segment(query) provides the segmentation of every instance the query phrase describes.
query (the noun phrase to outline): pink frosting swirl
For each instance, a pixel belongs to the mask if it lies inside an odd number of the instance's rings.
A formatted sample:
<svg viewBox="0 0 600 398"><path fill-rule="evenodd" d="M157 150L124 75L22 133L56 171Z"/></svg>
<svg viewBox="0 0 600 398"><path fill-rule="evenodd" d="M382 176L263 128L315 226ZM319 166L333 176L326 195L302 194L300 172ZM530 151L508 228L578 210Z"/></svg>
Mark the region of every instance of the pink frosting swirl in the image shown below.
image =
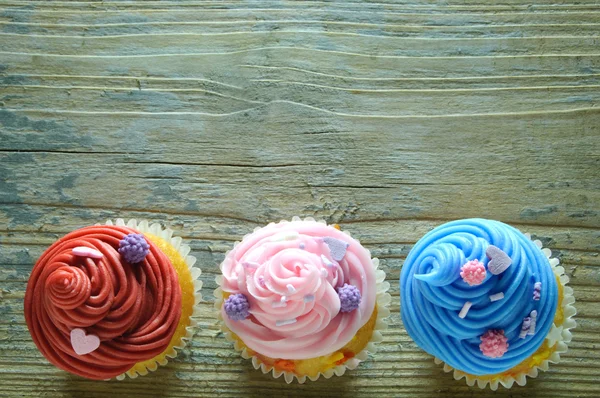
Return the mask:
<svg viewBox="0 0 600 398"><path fill-rule="evenodd" d="M334 228L314 221L294 221L267 225L248 236L227 255L221 266L223 275L222 288L224 292L245 294L250 304L250 317L242 321L232 321L221 308L225 324L251 349L263 355L275 358L296 359L307 359L329 354L345 346L362 326L368 321L374 309L376 298L375 270L372 264L369 252L356 240ZM336 289L345 283L352 284L359 289L362 299L358 309L345 313L340 311L340 301ZM333 238L348 244L344 257L339 261L335 260L328 245L322 238Z"/></svg>

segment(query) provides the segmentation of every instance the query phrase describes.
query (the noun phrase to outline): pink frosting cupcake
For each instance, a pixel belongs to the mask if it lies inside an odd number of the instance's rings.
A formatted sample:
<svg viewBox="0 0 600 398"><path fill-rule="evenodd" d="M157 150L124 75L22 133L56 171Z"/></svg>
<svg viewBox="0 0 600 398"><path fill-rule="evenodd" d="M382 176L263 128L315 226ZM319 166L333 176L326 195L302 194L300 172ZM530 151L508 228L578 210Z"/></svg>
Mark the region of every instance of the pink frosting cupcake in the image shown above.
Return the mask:
<svg viewBox="0 0 600 398"><path fill-rule="evenodd" d="M295 378L301 383L308 379L315 380L322 375L326 377L343 374L346 368L354 369L371 352L375 351L373 343L382 339L379 330L386 326L382 319L390 314L386 307L390 297L385 292L390 285L384 282L385 273L377 269L378 259L371 259L369 251L347 233L312 219L301 220L295 217L291 222L284 221L257 229L229 252L221 265L222 276L217 277L218 288L215 292L216 304L223 331L245 358L252 358L253 365L265 373L272 372L274 377L284 376L288 384Z"/></svg>

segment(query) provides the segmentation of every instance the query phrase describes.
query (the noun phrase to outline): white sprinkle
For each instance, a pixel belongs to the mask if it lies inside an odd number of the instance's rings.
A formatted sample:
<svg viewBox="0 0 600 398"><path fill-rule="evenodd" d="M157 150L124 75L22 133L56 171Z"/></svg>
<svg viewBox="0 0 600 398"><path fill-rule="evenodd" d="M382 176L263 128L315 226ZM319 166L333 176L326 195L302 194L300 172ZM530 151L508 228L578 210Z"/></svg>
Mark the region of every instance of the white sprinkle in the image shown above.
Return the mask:
<svg viewBox="0 0 600 398"><path fill-rule="evenodd" d="M285 302L276 301L272 302L272 308L279 308L286 307L287 305L287 303Z"/></svg>
<svg viewBox="0 0 600 398"><path fill-rule="evenodd" d="M296 293L296 290L293 285L289 284L286 285L286 286L288 290L289 293L292 294Z"/></svg>
<svg viewBox="0 0 600 398"><path fill-rule="evenodd" d="M530 328L528 332L528 335L534 335L535 333L537 316L537 312L536 310L532 310L530 314L531 320L531 324Z"/></svg>
<svg viewBox="0 0 600 398"><path fill-rule="evenodd" d="M536 323L532 320L531 326L527 334L530 335L534 335L535 333Z"/></svg>
<svg viewBox="0 0 600 398"><path fill-rule="evenodd" d="M82 246L80 246L72 249L72 253L76 256L84 257L88 257L98 259L103 257L103 255L100 251L90 248Z"/></svg>
<svg viewBox="0 0 600 398"><path fill-rule="evenodd" d="M325 269L321 269L321 276L325 278L328 277L328 271Z"/></svg>
<svg viewBox="0 0 600 398"><path fill-rule="evenodd" d="M297 322L297 319L295 318L291 319L285 320L280 320L276 321L276 326L278 326L278 327L287 325L292 324Z"/></svg>
<svg viewBox="0 0 600 398"><path fill-rule="evenodd" d="M285 240L294 240L298 238L299 237L299 233L297 232L293 232L286 235L285 236Z"/></svg>
<svg viewBox="0 0 600 398"><path fill-rule="evenodd" d="M534 284L533 299L533 300L538 301L540 300L542 283L541 282L537 282Z"/></svg>
<svg viewBox="0 0 600 398"><path fill-rule="evenodd" d="M257 268L261 265L255 262L243 262L242 265L246 268Z"/></svg>
<svg viewBox="0 0 600 398"><path fill-rule="evenodd" d="M528 332L528 329L524 329L526 330L521 330L520 335L519 333L519 338L523 339L527 336Z"/></svg>
<svg viewBox="0 0 600 398"><path fill-rule="evenodd" d="M332 267L335 265L332 262L323 255L321 255L321 258L324 264L328 267Z"/></svg>
<svg viewBox="0 0 600 398"><path fill-rule="evenodd" d="M315 300L315 296L313 295L305 295L303 299L304 302L306 303L311 302Z"/></svg>
<svg viewBox="0 0 600 398"><path fill-rule="evenodd" d="M287 298L286 296L282 296L280 300L282 303L283 303L287 302Z"/></svg>
<svg viewBox="0 0 600 398"><path fill-rule="evenodd" d="M288 240L293 240L297 239L299 235L298 232L294 231L292 232L284 233L275 235L271 238L271 242L278 242Z"/></svg>
<svg viewBox="0 0 600 398"><path fill-rule="evenodd" d="M531 317L525 317L523 320L520 333L519 336L521 339L525 339L528 334L529 331L531 326L531 321L532 323Z"/></svg>
<svg viewBox="0 0 600 398"><path fill-rule="evenodd" d="M473 303L469 302L471 301L467 301L463 306L458 316L462 319L463 317L464 319Z"/></svg>
<svg viewBox="0 0 600 398"><path fill-rule="evenodd" d="M490 301L494 302L500 300L504 298L504 293L502 292L500 292L489 296L490 300Z"/></svg>

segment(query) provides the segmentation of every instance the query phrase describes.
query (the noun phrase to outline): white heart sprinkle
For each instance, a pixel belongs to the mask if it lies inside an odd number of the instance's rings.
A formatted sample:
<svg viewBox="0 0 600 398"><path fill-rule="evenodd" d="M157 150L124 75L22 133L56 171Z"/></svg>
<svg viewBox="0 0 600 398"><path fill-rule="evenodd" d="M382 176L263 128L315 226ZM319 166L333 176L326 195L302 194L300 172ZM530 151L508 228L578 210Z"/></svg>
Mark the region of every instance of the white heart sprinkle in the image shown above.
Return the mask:
<svg viewBox="0 0 600 398"><path fill-rule="evenodd" d="M349 243L343 241L332 237L324 237L323 240L327 245L329 247L332 258L337 261L341 261L345 255L348 247Z"/></svg>
<svg viewBox="0 0 600 398"><path fill-rule="evenodd" d="M73 348L77 355L85 355L94 351L100 346L100 339L96 336L92 334L87 335L83 329L78 328L71 330L70 335L71 344Z"/></svg>
<svg viewBox="0 0 600 398"><path fill-rule="evenodd" d="M503 272L511 265L512 261L510 257L503 251L495 246L491 245L487 247L486 252L487 257L490 259L487 265L488 269L492 274L497 275Z"/></svg>
<svg viewBox="0 0 600 398"><path fill-rule="evenodd" d="M72 253L76 256L83 257L88 257L98 259L103 257L103 255L100 251L87 247L83 246L79 246L72 249Z"/></svg>

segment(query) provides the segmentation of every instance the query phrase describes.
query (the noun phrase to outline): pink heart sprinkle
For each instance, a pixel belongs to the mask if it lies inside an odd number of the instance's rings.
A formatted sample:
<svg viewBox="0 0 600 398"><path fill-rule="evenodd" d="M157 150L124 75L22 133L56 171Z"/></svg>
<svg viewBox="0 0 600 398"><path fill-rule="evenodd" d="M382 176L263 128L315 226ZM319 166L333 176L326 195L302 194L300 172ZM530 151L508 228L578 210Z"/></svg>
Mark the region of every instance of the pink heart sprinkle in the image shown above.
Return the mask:
<svg viewBox="0 0 600 398"><path fill-rule="evenodd" d="M99 251L88 247L80 246L72 249L72 253L77 256L84 257L88 257L98 259L103 257L103 254Z"/></svg>
<svg viewBox="0 0 600 398"><path fill-rule="evenodd" d="M94 351L100 346L100 341L99 337L91 334L86 336L84 329L77 328L72 330L70 334L71 344L74 350L77 355L85 355Z"/></svg>

